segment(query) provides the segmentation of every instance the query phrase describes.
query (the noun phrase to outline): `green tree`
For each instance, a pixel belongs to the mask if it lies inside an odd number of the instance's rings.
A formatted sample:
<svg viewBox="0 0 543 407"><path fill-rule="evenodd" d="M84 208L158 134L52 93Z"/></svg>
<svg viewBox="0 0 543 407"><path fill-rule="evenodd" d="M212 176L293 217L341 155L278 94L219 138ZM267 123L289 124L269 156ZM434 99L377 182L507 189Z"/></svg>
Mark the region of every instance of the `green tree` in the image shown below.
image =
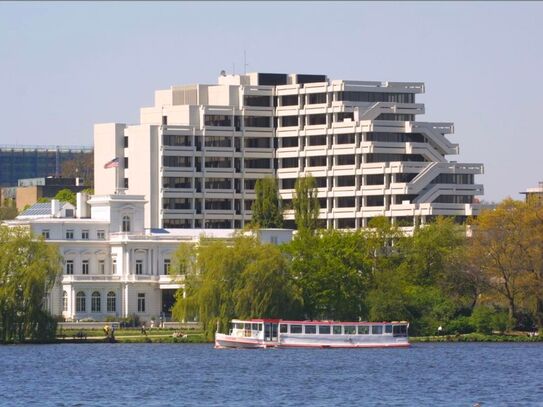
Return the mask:
<svg viewBox="0 0 543 407"><path fill-rule="evenodd" d="M332 230L324 230L318 235L313 235L306 233L299 233L289 245L285 246L285 251L289 254L292 273L301 289L304 306L305 317L312 319L358 320L360 318L367 318L366 296L369 290L371 281L372 263L367 244L361 231L351 232Z"/></svg>
<svg viewBox="0 0 543 407"><path fill-rule="evenodd" d="M0 221L13 219L17 216L18 212L16 206L15 200L10 198L5 198L2 203L2 206L0 206Z"/></svg>
<svg viewBox="0 0 543 407"><path fill-rule="evenodd" d="M56 330L56 322L44 308L43 302L47 292L52 288L61 271L58 249L54 246L46 244L42 238L35 239L26 228L10 228L6 226L0 226L0 243L2 250L0 257L0 343L21 342L28 340L46 341L54 338Z"/></svg>
<svg viewBox="0 0 543 407"><path fill-rule="evenodd" d="M277 180L271 177L267 177L262 179L257 180L255 188L256 198L252 206L252 220L253 224L261 228L279 228L283 227L283 218L277 183Z"/></svg>
<svg viewBox="0 0 543 407"><path fill-rule="evenodd" d="M54 199L56 199L63 202L68 202L72 204L72 205L76 205L76 193L75 193L69 189L65 188L63 189L62 189L55 195Z"/></svg>
<svg viewBox="0 0 543 407"><path fill-rule="evenodd" d="M305 233L305 232L314 233L318 226L318 219L320 208L319 202L317 196L316 181L310 174L305 177L297 178L295 185L295 191L292 203L295 214L295 220L297 228L300 232Z"/></svg>

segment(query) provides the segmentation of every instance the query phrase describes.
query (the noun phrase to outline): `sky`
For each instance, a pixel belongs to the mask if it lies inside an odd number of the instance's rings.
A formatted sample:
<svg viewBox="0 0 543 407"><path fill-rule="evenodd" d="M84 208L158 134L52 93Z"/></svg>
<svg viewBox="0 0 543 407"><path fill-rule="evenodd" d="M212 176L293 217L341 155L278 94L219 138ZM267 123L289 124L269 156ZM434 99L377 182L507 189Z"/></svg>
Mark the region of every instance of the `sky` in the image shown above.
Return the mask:
<svg viewBox="0 0 543 407"><path fill-rule="evenodd" d="M216 83L220 71L243 73L246 52L247 71L326 74L331 79L425 82L426 93L417 97L417 101L426 104L426 113L418 121L454 122L456 133L448 137L460 145L460 154L448 158L462 163L484 163L485 173L475 179L485 187L484 201L496 202L509 196L520 199L519 193L543 180L542 168L543 136L539 121L543 113L543 2L285 2L0 2L0 144L51 145L92 145L93 124L107 122L138 123L140 107L153 105L154 90L190 83Z"/></svg>

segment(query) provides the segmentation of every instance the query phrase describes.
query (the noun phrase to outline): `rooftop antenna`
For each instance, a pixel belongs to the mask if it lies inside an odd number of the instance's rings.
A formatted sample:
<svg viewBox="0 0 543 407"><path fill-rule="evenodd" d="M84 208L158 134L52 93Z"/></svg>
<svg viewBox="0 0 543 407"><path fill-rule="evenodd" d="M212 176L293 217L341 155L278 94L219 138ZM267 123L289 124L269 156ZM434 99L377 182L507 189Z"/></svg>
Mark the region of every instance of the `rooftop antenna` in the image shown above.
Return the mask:
<svg viewBox="0 0 543 407"><path fill-rule="evenodd" d="M246 69L248 65L246 62L246 52L244 49L244 74L246 74Z"/></svg>

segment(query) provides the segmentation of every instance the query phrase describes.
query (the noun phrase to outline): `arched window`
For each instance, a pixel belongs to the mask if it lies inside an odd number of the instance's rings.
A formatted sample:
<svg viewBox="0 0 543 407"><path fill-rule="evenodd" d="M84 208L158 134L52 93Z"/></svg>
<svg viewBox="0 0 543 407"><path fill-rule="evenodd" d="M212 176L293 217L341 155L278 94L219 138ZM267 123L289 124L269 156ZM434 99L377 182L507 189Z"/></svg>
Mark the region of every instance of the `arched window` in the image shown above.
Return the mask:
<svg viewBox="0 0 543 407"><path fill-rule="evenodd" d="M101 296L99 292L96 291L92 293L91 300L91 312L101 312Z"/></svg>
<svg viewBox="0 0 543 407"><path fill-rule="evenodd" d="M128 215L124 215L122 218L122 232L130 232L131 225L130 224L130 218Z"/></svg>
<svg viewBox="0 0 543 407"><path fill-rule="evenodd" d="M76 294L76 312L86 312L86 297L84 292L81 291Z"/></svg>
<svg viewBox="0 0 543 407"><path fill-rule="evenodd" d="M115 292L111 291L107 293L107 312L116 312L116 296Z"/></svg>
<svg viewBox="0 0 543 407"><path fill-rule="evenodd" d="M68 311L68 295L66 291L63 291L62 304L62 308L64 312Z"/></svg>

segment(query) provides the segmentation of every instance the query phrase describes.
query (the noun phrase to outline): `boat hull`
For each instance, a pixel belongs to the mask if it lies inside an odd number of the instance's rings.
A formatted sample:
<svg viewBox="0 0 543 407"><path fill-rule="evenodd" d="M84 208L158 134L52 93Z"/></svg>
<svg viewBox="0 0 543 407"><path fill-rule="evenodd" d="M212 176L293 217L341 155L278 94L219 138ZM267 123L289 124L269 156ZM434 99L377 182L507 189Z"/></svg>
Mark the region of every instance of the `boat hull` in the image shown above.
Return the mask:
<svg viewBox="0 0 543 407"><path fill-rule="evenodd" d="M305 341L295 338L287 338L277 341L264 341L258 338L232 336L224 334L217 333L215 340L215 348L220 349L232 348L243 349L281 348L303 348L326 349L349 349L372 348L405 348L410 347L410 343L405 340L390 342L370 342L338 341L321 340L309 341Z"/></svg>

